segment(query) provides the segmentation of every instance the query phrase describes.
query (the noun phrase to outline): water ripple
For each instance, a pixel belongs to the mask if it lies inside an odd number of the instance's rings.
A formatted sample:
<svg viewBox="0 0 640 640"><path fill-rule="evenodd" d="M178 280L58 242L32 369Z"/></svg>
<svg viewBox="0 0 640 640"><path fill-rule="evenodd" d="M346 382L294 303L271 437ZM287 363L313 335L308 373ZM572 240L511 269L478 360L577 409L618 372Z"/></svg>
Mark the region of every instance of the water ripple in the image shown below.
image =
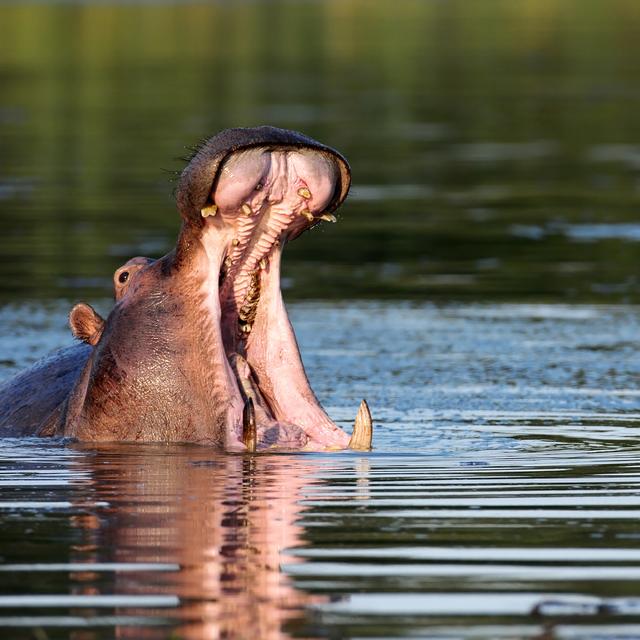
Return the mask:
<svg viewBox="0 0 640 640"><path fill-rule="evenodd" d="M640 623L640 400L640 360L633 341L640 332L640 313L634 308L605 307L376 305L294 305L292 313L311 380L331 414L349 428L361 396L369 398L375 418L376 449L370 453L227 456L203 447L131 444L92 446L34 439L0 441L0 624L11 637L35 628L70 634L81 628L88 638L236 637L238 631L255 638L311 637L540 638L633 638ZM334 328L328 339L320 319L330 314Z"/></svg>

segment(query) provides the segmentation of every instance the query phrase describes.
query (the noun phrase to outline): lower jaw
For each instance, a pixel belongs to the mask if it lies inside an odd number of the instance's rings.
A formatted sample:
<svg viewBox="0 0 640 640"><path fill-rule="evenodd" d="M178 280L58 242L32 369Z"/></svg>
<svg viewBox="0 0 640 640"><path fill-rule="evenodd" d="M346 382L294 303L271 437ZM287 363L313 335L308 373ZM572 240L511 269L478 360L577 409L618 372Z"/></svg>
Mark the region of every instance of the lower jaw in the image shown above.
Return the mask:
<svg viewBox="0 0 640 640"><path fill-rule="evenodd" d="M306 377L295 338L282 299L280 289L280 260L282 247L277 245L268 257L267 268L260 271L260 295L249 333L241 329L247 323L239 321L237 312L238 302L231 300L221 300L221 329L227 360L237 383L242 406L251 401L255 411L257 450L333 450L347 448L350 437L328 417L315 397ZM231 450L245 450L246 446L243 442L243 425L230 428L227 439L227 448Z"/></svg>

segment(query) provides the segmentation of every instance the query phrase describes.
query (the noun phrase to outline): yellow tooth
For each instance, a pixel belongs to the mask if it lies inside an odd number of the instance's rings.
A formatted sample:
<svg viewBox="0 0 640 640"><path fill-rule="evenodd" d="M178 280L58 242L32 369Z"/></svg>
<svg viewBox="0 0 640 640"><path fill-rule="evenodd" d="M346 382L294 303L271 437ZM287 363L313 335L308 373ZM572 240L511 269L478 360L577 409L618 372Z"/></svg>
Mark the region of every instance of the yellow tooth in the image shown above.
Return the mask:
<svg viewBox="0 0 640 640"><path fill-rule="evenodd" d="M312 195L309 189L305 187L303 188L298 189L298 194L305 199L310 199Z"/></svg>
<svg viewBox="0 0 640 640"><path fill-rule="evenodd" d="M265 258L262 258L260 261L260 268L263 270L265 270L267 266L267 262Z"/></svg>
<svg viewBox="0 0 640 640"><path fill-rule="evenodd" d="M372 417L367 402L363 398L356 417L352 434L348 447L354 450L367 451L372 449Z"/></svg>
<svg viewBox="0 0 640 640"><path fill-rule="evenodd" d="M205 207L201 210L201 214L204 218L208 217L212 217L216 215L218 209L217 205L213 204Z"/></svg>
<svg viewBox="0 0 640 640"><path fill-rule="evenodd" d="M337 219L333 214L329 213L324 213L319 217L323 220L328 222L335 223L337 222Z"/></svg>
<svg viewBox="0 0 640 640"><path fill-rule="evenodd" d="M308 210L304 210L299 213L310 221L310 222L314 220L314 215Z"/></svg>
<svg viewBox="0 0 640 640"><path fill-rule="evenodd" d="M251 216L252 215L252 211L250 205L245 203L245 204L242 205L242 209L243 213L247 216Z"/></svg>
<svg viewBox="0 0 640 640"><path fill-rule="evenodd" d="M244 324L241 328L241 330L245 333L250 333L252 326L251 324Z"/></svg>
<svg viewBox="0 0 640 640"><path fill-rule="evenodd" d="M237 246L239 243L239 239L235 238L232 241L233 246Z"/></svg>
<svg viewBox="0 0 640 640"><path fill-rule="evenodd" d="M229 267L232 265L232 261L231 257L227 257L226 259L225 257L225 264L228 268Z"/></svg>

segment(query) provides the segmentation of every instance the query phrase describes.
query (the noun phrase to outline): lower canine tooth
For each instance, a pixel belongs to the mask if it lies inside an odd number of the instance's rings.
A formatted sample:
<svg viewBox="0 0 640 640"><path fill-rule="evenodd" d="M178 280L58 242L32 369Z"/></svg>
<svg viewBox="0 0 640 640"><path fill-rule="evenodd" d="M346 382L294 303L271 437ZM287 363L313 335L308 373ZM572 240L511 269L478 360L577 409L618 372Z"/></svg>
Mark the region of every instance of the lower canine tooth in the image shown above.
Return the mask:
<svg viewBox="0 0 640 640"><path fill-rule="evenodd" d="M252 399L248 397L243 410L243 426L242 441L247 448L247 452L255 452L257 447L257 434L254 403Z"/></svg>
<svg viewBox="0 0 640 640"><path fill-rule="evenodd" d="M325 221L333 223L337 223L337 219L334 215L330 213L326 213L322 215L321 214L320 218Z"/></svg>
<svg viewBox="0 0 640 640"><path fill-rule="evenodd" d="M300 212L300 215L304 216L307 220L312 221L314 220L314 216L311 212L307 210L304 210Z"/></svg>
<svg viewBox="0 0 640 640"><path fill-rule="evenodd" d="M372 420L370 411L367 402L363 398L356 417L352 434L348 447L354 450L367 451L371 449L372 445Z"/></svg>

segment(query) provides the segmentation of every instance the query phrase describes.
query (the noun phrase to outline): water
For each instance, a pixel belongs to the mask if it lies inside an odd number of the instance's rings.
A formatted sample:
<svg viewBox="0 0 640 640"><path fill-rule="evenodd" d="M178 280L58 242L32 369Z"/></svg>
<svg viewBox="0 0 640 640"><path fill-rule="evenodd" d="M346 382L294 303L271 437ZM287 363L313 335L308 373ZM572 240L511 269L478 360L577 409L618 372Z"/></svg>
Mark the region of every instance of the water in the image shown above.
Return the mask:
<svg viewBox="0 0 640 640"><path fill-rule="evenodd" d="M349 429L361 397L369 399L376 423L373 453L229 456L198 446L150 445L90 446L33 440L0 440L0 624L10 638L289 638L637 638L640 633L640 407L639 308L577 305L435 305L414 303L315 303L293 303L291 312L311 381L332 416ZM24 317L22 341L53 346L65 343L64 304L37 315L32 307L13 306L0 314L0 334L6 336ZM18 347L15 362L4 365L5 373L23 367L33 356Z"/></svg>
<svg viewBox="0 0 640 640"><path fill-rule="evenodd" d="M0 440L0 637L14 640L56 638L237 638L627 639L640 637L640 439L640 281L638 277L640 132L638 77L640 5L636 0L324 0L249 0L241 2L0 2L0 379L71 340L65 317L73 303L85 299L106 314L113 270L134 255L160 256L173 246L179 224L170 190L191 144L225 127L267 123L301 130L343 151L353 167L354 186L336 225L326 225L286 247L283 284L312 385L334 419L349 429L362 397L370 402L376 423L373 453L229 456L195 446L126 445L95 448L57 441Z"/></svg>

